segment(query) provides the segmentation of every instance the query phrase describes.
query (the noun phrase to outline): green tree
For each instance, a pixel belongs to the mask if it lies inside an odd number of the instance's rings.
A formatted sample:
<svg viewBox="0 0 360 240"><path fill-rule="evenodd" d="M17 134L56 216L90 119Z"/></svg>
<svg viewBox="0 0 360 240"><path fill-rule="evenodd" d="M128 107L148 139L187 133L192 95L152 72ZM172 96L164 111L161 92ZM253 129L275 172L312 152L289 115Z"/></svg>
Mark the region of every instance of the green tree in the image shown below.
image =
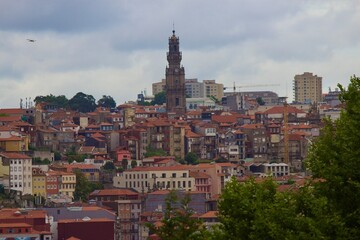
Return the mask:
<svg viewBox="0 0 360 240"><path fill-rule="evenodd" d="M121 163L122 167L124 170L128 169L128 160L127 159L123 159Z"/></svg>
<svg viewBox="0 0 360 240"><path fill-rule="evenodd" d="M69 105L71 109L81 112L85 113L94 111L96 107L95 99L92 95L88 95L81 92L78 92L74 97L69 100Z"/></svg>
<svg viewBox="0 0 360 240"><path fill-rule="evenodd" d="M162 92L155 94L154 99L152 102L152 105L161 105L165 103L166 103L166 95L165 91L162 91Z"/></svg>
<svg viewBox="0 0 360 240"><path fill-rule="evenodd" d="M111 108L115 108L116 107L116 103L114 99L111 96L107 95L103 95L102 98L97 101L97 105L101 107Z"/></svg>
<svg viewBox="0 0 360 240"><path fill-rule="evenodd" d="M77 201L81 201L85 202L88 200L90 193L94 191L95 190L103 189L104 187L102 183L98 182L90 182L86 177L80 170L76 169L74 172L76 175L76 183L74 195L74 199Z"/></svg>
<svg viewBox="0 0 360 240"><path fill-rule="evenodd" d="M258 104L262 106L265 105L265 101L260 97L257 97L256 100Z"/></svg>
<svg viewBox="0 0 360 240"><path fill-rule="evenodd" d="M62 159L61 153L57 151L55 151L54 154L54 160L57 161Z"/></svg>
<svg viewBox="0 0 360 240"><path fill-rule="evenodd" d="M63 95L55 96L51 94L50 95L42 96L36 96L34 100L36 104L43 103L51 104L54 105L58 106L60 108L67 108L69 100Z"/></svg>
<svg viewBox="0 0 360 240"><path fill-rule="evenodd" d="M81 200L81 201L85 201L89 198L88 197L92 190L91 184L90 183L86 177L81 171L76 169L74 172L76 175L76 183L74 195L74 199L78 201Z"/></svg>
<svg viewBox="0 0 360 240"><path fill-rule="evenodd" d="M337 232L341 232L342 225L338 215L330 213L326 198L317 196L314 192L313 188L307 186L297 191L292 191L278 192L276 184L270 179L266 179L258 184L253 178L244 183L238 182L234 177L226 186L224 191L219 200L219 218L221 223L220 228L222 232L222 238L217 239L323 239L329 239L333 236L338 237L335 239L341 239L344 235L332 235Z"/></svg>
<svg viewBox="0 0 360 240"><path fill-rule="evenodd" d="M188 164L194 165L199 164L198 156L194 153L192 152L190 152L186 154L185 158L185 162Z"/></svg>
<svg viewBox="0 0 360 240"><path fill-rule="evenodd" d="M229 162L229 160L223 157L221 157L215 160L216 163L220 163Z"/></svg>
<svg viewBox="0 0 360 240"><path fill-rule="evenodd" d="M360 235L360 176L359 172L360 166L360 147L359 149L360 138L360 78L353 75L350 79L350 83L347 89L339 84L340 92L340 100L346 108L342 110L340 117L336 120L324 119L325 126L322 128L320 136L313 144L307 159L307 165L315 179L322 179L316 182L315 188L320 196L325 196L329 202L330 208L341 216L344 224L344 230L349 233L349 238L355 238Z"/></svg>
<svg viewBox="0 0 360 240"><path fill-rule="evenodd" d="M131 163L131 167L134 168L137 166L137 161L136 160L132 160Z"/></svg>
<svg viewBox="0 0 360 240"><path fill-rule="evenodd" d="M116 169L116 168L113 162L109 161L108 161L104 164L103 168L104 170L108 170L112 171Z"/></svg>
<svg viewBox="0 0 360 240"><path fill-rule="evenodd" d="M168 155L166 151L162 149L156 149L149 146L146 149L146 154L145 152L144 157L160 156L166 156Z"/></svg>
<svg viewBox="0 0 360 240"><path fill-rule="evenodd" d="M163 219L161 222L161 226L157 227L153 224L148 224L149 229L151 234L155 234L162 240L172 239L173 240L181 240L188 239L186 240L204 239L205 229L201 221L197 218L193 217L194 212L189 206L191 199L189 195L185 195L184 197L179 199L178 194L174 191L170 191L169 195L166 197L165 204L166 205Z"/></svg>

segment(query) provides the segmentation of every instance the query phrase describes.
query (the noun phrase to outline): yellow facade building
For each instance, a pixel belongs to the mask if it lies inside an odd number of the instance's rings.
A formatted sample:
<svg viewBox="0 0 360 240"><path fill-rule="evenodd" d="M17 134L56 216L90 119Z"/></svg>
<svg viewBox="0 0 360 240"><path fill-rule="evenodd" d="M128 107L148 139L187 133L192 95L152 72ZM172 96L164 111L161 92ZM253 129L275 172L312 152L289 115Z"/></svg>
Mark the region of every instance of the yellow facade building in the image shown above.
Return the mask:
<svg viewBox="0 0 360 240"><path fill-rule="evenodd" d="M46 176L44 172L39 168L33 168L32 179L32 192L34 197L42 197L46 198Z"/></svg>

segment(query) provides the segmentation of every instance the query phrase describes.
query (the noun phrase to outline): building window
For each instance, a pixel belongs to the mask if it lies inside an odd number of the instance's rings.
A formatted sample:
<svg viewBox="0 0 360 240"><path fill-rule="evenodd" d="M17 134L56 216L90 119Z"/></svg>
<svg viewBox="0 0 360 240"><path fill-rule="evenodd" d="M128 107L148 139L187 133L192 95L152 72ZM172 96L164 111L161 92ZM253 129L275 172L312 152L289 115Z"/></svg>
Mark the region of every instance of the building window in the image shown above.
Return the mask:
<svg viewBox="0 0 360 240"><path fill-rule="evenodd" d="M175 105L177 106L181 105L180 104L179 98L175 98Z"/></svg>

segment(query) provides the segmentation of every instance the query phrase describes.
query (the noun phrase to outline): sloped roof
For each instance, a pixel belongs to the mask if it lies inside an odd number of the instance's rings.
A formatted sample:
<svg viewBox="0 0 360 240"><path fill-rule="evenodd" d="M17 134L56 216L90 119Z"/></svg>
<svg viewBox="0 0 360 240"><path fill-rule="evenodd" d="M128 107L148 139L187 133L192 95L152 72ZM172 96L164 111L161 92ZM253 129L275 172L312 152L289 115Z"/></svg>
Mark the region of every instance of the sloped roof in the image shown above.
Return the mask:
<svg viewBox="0 0 360 240"><path fill-rule="evenodd" d="M11 159L31 159L31 157L27 156L28 155L18 153L6 152L1 152L0 155L1 155L6 158Z"/></svg>
<svg viewBox="0 0 360 240"><path fill-rule="evenodd" d="M138 193L133 191L129 189L105 189L101 190L96 190L91 193L90 196L115 196L132 195L138 195Z"/></svg>
<svg viewBox="0 0 360 240"><path fill-rule="evenodd" d="M283 106L275 106L263 112L263 114L283 114L285 111L285 107ZM305 113L304 111L297 108L293 106L287 106L287 112L290 113Z"/></svg>
<svg viewBox="0 0 360 240"><path fill-rule="evenodd" d="M216 215L218 215L218 211L209 211L199 216L199 218L215 218L219 217Z"/></svg>

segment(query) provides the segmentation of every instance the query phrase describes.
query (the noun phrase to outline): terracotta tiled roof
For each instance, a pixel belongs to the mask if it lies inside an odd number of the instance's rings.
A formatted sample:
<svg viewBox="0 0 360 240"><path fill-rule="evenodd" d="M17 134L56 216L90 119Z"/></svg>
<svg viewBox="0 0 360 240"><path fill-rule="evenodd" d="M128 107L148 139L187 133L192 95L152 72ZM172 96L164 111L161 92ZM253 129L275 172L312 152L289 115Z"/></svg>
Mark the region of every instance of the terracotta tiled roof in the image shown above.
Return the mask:
<svg viewBox="0 0 360 240"><path fill-rule="evenodd" d="M22 209L13 208L9 209L10 208L0 209L0 218L1 220L20 219L24 218L24 215L20 214L16 214ZM25 218L44 218L45 220L46 212L47 211L42 210L29 210L25 216L27 217Z"/></svg>
<svg viewBox="0 0 360 240"><path fill-rule="evenodd" d="M28 155L17 153L4 152L0 153L0 155L1 155L6 158L11 159L31 159L31 157L27 156Z"/></svg>
<svg viewBox="0 0 360 240"><path fill-rule="evenodd" d="M0 117L0 122L9 122L20 121L21 119L21 117L19 116L5 116Z"/></svg>
<svg viewBox="0 0 360 240"><path fill-rule="evenodd" d="M189 176L193 177L194 178L210 178L210 176L205 173L201 172L194 171L190 171Z"/></svg>
<svg viewBox="0 0 360 240"><path fill-rule="evenodd" d="M209 211L199 216L199 218L217 218L218 212L219 211Z"/></svg>
<svg viewBox="0 0 360 240"><path fill-rule="evenodd" d="M129 189L104 189L102 190L96 190L91 193L90 196L114 196L131 195L137 195L139 194Z"/></svg>
<svg viewBox="0 0 360 240"><path fill-rule="evenodd" d="M20 141L23 139L21 137L13 136L6 138L0 138L0 141Z"/></svg>
<svg viewBox="0 0 360 240"><path fill-rule="evenodd" d="M67 164L62 166L66 168L68 172L72 172L74 168L75 169L97 169L99 168L92 164L84 164L78 163L74 164Z"/></svg>
<svg viewBox="0 0 360 240"><path fill-rule="evenodd" d="M105 138L105 136L98 132L97 132L93 134L92 133L91 137L96 138Z"/></svg>
<svg viewBox="0 0 360 240"><path fill-rule="evenodd" d="M202 136L198 134L193 132L190 130L188 132L187 130L185 136L188 138L197 138L202 137Z"/></svg>
<svg viewBox="0 0 360 240"><path fill-rule="evenodd" d="M240 127L243 129L255 129L264 127L264 125L262 124L245 124Z"/></svg>
<svg viewBox="0 0 360 240"><path fill-rule="evenodd" d="M283 106L275 106L263 112L263 114L283 114L285 111L285 107ZM287 108L287 112L290 113L305 113L304 111L297 108L293 106L288 106Z"/></svg>
<svg viewBox="0 0 360 240"><path fill-rule="evenodd" d="M14 129L9 126L0 126L0 131L10 131Z"/></svg>
<svg viewBox="0 0 360 240"><path fill-rule="evenodd" d="M18 108L10 108L6 109L0 109L0 114L10 114L8 115L15 114L22 114L24 113L24 109Z"/></svg>
<svg viewBox="0 0 360 240"><path fill-rule="evenodd" d="M65 239L68 240L82 240L73 236L70 236L72 237Z"/></svg>
<svg viewBox="0 0 360 240"><path fill-rule="evenodd" d="M237 119L238 117L234 115L212 115L212 120L213 122L222 123L237 123Z"/></svg>

